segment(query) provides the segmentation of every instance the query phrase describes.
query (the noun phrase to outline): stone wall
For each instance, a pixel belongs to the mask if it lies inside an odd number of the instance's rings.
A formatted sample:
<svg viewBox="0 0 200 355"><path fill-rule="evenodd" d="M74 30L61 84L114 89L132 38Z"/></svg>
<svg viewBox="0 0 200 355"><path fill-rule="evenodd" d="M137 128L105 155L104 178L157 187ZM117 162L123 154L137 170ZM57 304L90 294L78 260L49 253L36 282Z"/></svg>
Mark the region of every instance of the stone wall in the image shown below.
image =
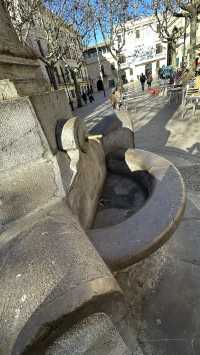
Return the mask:
<svg viewBox="0 0 200 355"><path fill-rule="evenodd" d="M54 91L38 95L36 94L30 97L30 99L42 128L47 139L50 147L53 154L56 154L58 151L56 139L56 126L58 121L62 119L68 119L72 117L72 112L70 108L68 99L65 88L60 90Z"/></svg>
<svg viewBox="0 0 200 355"><path fill-rule="evenodd" d="M30 101L28 98L18 98L11 101L1 101L0 104L0 179L0 226L5 229L6 224L11 222L23 216L48 203L53 199L64 196L61 178L57 161L52 155L45 137L40 126Z"/></svg>

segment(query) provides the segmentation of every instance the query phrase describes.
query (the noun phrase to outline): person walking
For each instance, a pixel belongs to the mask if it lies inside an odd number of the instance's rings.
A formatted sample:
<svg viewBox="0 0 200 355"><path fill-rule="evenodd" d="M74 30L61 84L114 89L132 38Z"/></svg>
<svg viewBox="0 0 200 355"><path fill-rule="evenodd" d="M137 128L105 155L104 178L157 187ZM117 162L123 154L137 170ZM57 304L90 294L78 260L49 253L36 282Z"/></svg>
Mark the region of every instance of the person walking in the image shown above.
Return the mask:
<svg viewBox="0 0 200 355"><path fill-rule="evenodd" d="M82 98L85 104L87 104L87 96L85 92L82 93Z"/></svg>
<svg viewBox="0 0 200 355"><path fill-rule="evenodd" d="M153 82L152 74L153 73L149 72L147 78L147 82L148 88L151 88L152 80Z"/></svg>
<svg viewBox="0 0 200 355"><path fill-rule="evenodd" d="M91 91L91 89L89 89L87 93L90 103L93 103L91 102L95 101L94 97Z"/></svg>
<svg viewBox="0 0 200 355"><path fill-rule="evenodd" d="M140 82L142 87L142 91L144 91L145 81L146 83L146 78L144 74L142 73L140 76Z"/></svg>
<svg viewBox="0 0 200 355"><path fill-rule="evenodd" d="M114 89L111 94L110 98L113 110L115 110L117 105L117 100L115 94L115 89Z"/></svg>

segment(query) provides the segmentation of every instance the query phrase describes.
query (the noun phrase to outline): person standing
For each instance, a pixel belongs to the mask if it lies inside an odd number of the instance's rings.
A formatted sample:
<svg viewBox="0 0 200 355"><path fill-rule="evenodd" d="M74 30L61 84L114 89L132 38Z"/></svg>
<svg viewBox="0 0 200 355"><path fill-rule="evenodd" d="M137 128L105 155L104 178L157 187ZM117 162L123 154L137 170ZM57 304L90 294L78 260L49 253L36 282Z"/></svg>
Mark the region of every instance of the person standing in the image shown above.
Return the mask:
<svg viewBox="0 0 200 355"><path fill-rule="evenodd" d="M95 101L94 97L91 91L91 89L89 89L87 93L90 103L93 103L91 102Z"/></svg>
<svg viewBox="0 0 200 355"><path fill-rule="evenodd" d="M145 81L146 83L146 78L144 74L142 73L140 76L140 82L142 87L142 91L144 91Z"/></svg>
<svg viewBox="0 0 200 355"><path fill-rule="evenodd" d="M87 96L85 92L82 93L82 98L85 104L87 104Z"/></svg>
<svg viewBox="0 0 200 355"><path fill-rule="evenodd" d="M149 72L147 78L147 82L148 88L151 88L152 80L153 82L152 74L153 73Z"/></svg>
<svg viewBox="0 0 200 355"><path fill-rule="evenodd" d="M111 94L110 98L113 110L115 110L117 105L117 100L115 94L115 89L114 89Z"/></svg>

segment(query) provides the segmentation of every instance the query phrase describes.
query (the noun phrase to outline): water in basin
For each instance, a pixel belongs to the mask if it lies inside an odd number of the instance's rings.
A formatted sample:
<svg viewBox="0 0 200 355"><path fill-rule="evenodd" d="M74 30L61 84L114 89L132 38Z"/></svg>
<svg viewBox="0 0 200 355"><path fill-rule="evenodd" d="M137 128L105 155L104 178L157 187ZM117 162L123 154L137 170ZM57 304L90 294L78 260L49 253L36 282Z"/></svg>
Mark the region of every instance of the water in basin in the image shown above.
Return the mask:
<svg viewBox="0 0 200 355"><path fill-rule="evenodd" d="M135 213L143 207L147 200L150 194L147 186L140 182L140 179L135 178L131 175L116 174L108 172L102 195L98 205L97 211L93 226L93 229L106 227L114 225L120 223L126 219L131 215Z"/></svg>

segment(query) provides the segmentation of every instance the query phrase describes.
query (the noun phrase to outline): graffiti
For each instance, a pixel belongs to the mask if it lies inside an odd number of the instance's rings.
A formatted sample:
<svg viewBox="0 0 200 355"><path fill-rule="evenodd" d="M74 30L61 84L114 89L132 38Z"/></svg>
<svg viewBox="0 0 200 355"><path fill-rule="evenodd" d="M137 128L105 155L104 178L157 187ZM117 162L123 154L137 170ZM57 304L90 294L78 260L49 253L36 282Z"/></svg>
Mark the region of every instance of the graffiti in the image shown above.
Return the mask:
<svg viewBox="0 0 200 355"><path fill-rule="evenodd" d="M153 46L149 47L145 47L141 45L136 47L135 47L131 54L131 58L130 59L132 63L148 60L154 58L156 55L156 51L154 47Z"/></svg>

